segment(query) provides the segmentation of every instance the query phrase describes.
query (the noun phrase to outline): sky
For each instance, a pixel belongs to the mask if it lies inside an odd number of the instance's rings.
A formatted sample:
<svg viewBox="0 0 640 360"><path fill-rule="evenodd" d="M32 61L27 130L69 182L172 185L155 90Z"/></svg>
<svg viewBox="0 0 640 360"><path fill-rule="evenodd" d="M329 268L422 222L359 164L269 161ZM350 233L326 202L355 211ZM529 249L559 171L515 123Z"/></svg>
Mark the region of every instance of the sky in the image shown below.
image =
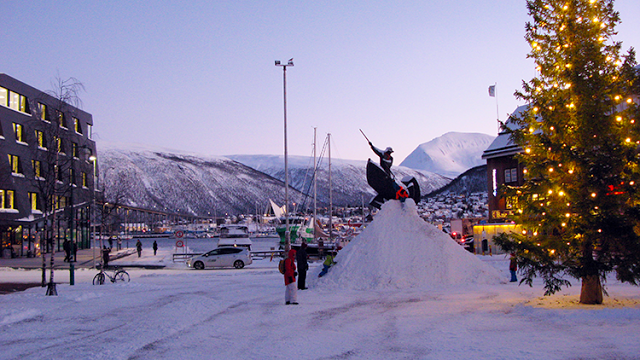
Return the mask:
<svg viewBox="0 0 640 360"><path fill-rule="evenodd" d="M50 90L53 79L74 77L84 84L86 91L80 94L84 110L94 115L94 140L153 146L215 156L243 154L284 155L283 68L275 66L273 61L293 59L295 66L287 68L287 142L289 155L312 156L313 128L317 128L319 147L328 133L332 135L332 158L362 160L374 156L358 129L362 129L376 147L394 147L397 164L421 144L452 131L497 134L497 118L504 120L520 103L512 94L535 75L533 62L526 57L529 47L524 39L524 25L529 20L524 0L392 1L305 2L301 1L17 1L1 0L3 33L0 39L0 71L41 90ZM616 40L623 42L622 50L640 46L640 7L635 0L619 0L614 4L622 19ZM497 84L497 98L488 97L488 86Z"/></svg>

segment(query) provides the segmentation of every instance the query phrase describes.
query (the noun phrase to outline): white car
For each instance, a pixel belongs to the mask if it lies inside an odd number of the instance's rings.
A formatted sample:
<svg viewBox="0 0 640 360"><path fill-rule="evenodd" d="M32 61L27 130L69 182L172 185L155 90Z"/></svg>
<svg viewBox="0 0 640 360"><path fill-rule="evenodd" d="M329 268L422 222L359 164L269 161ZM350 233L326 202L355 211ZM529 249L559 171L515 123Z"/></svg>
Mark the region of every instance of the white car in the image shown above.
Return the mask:
<svg viewBox="0 0 640 360"><path fill-rule="evenodd" d="M233 267L237 269L241 269L246 265L250 265L252 261L251 255L247 249L242 247L220 247L206 253L195 256L187 260L187 267L199 270L208 268L225 267Z"/></svg>

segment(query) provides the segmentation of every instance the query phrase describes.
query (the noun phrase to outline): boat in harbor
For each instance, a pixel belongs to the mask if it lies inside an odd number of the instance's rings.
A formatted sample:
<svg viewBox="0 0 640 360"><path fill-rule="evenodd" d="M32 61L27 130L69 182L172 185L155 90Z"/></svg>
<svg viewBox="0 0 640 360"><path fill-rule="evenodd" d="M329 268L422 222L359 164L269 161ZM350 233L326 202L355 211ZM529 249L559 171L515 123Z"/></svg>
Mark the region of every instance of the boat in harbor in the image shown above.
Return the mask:
<svg viewBox="0 0 640 360"><path fill-rule="evenodd" d="M289 221L290 239L291 243L295 243L302 240L309 242L313 241L313 227L309 224L310 222L309 218L302 216L297 215L289 216ZM276 227L276 231L280 239L280 243L285 244L286 223L286 219L282 216L279 223Z"/></svg>
<svg viewBox="0 0 640 360"><path fill-rule="evenodd" d="M250 237L248 227L244 225L225 224L220 226L219 236L218 247L228 246L241 247L245 247L251 250L252 241Z"/></svg>

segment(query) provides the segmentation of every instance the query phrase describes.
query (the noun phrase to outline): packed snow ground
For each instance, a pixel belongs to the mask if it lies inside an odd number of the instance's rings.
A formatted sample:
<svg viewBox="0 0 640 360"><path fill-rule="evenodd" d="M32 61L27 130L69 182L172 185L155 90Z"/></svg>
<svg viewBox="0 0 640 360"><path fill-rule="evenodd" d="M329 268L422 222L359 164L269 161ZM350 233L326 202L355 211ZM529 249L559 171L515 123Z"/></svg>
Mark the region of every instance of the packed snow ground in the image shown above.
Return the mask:
<svg viewBox="0 0 640 360"><path fill-rule="evenodd" d="M373 223L337 257L338 265L309 289L298 293L299 306L284 306L284 284L275 260L258 260L246 268L203 271L188 270L181 263L162 270L130 269L131 283L91 286L95 270L83 269L76 272L76 285L58 284L58 296L45 296L45 289L37 287L23 292L0 296L0 359L170 359L187 358L210 359L630 359L640 359L640 289L611 280L607 285L608 295L603 306L578 305L579 283L557 295L542 298L544 290L539 280L533 288L508 282L508 260L501 256L472 256L440 242L435 233L426 240L427 227L413 228L415 238L433 242L413 252L416 258L404 259L408 252L376 243L391 240L381 234L395 226L413 226L410 219L386 218L384 214L395 216L412 209L408 208L384 208ZM1 269L2 282L39 282L40 271ZM149 252L140 257L128 257L115 262L169 263L171 251L162 251L155 257ZM396 228L399 241L411 241L401 229ZM419 258L432 265L415 270L407 270L420 264ZM320 263L313 263L310 276L319 271ZM384 252L390 261L382 264L379 252ZM58 281L65 281L64 271L55 273ZM466 272L478 272L483 276L468 277ZM363 251L370 251L367 257L358 258ZM432 277L425 282L421 276Z"/></svg>

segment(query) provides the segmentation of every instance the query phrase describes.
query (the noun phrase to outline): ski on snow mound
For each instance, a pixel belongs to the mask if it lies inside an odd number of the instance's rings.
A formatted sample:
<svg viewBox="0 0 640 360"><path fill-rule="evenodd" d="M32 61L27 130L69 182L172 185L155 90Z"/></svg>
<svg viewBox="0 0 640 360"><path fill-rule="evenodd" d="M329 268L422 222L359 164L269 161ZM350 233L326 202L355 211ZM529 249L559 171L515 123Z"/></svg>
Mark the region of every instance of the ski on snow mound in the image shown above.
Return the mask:
<svg viewBox="0 0 640 360"><path fill-rule="evenodd" d="M432 287L444 285L485 284L496 284L501 282L500 274L495 269L481 261L453 241L449 236L420 218L414 200L408 199L403 203L396 201L389 201L383 204L380 211L362 233L353 239L345 248L340 251L335 260L337 262L324 277L318 278L321 267L310 272L309 281L312 286L357 289L370 289Z"/></svg>

